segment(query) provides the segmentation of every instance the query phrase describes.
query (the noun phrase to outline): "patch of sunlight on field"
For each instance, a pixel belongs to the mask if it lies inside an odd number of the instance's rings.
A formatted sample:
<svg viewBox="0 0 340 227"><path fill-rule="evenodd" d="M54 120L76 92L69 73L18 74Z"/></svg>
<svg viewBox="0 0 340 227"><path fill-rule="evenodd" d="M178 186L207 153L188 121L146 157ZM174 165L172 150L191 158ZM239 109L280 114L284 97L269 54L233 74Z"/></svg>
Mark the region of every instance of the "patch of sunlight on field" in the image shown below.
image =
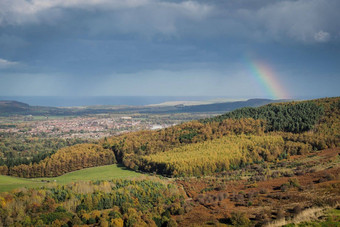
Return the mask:
<svg viewBox="0 0 340 227"><path fill-rule="evenodd" d="M27 179L0 175L0 192L9 191L16 188L29 187L37 187L48 184L48 182L54 182L60 184L67 184L73 182L80 181L84 181L109 180L119 178L131 178L138 177L142 176L142 174L132 171L114 164L115 165L111 165L89 168L80 170L68 173L58 177L44 178L37 178Z"/></svg>
<svg viewBox="0 0 340 227"><path fill-rule="evenodd" d="M27 187L38 187L43 185L43 183L38 181L35 179L27 179L0 175L0 192L9 191L16 188Z"/></svg>

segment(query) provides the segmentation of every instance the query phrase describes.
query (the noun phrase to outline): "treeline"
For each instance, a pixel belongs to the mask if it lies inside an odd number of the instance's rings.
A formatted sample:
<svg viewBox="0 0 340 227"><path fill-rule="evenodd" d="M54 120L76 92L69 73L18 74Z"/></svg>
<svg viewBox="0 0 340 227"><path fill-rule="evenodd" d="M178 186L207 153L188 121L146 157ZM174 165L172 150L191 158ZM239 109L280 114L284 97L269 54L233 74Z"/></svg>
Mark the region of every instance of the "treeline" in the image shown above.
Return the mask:
<svg viewBox="0 0 340 227"><path fill-rule="evenodd" d="M335 136L340 137L340 97L336 97L338 98L330 98L318 99L314 101L317 105L321 106L325 109L325 113L321 118L314 131L319 134L330 136Z"/></svg>
<svg viewBox="0 0 340 227"><path fill-rule="evenodd" d="M312 147L303 143L290 141L286 142L281 136L248 136L242 135L240 136L227 136L222 138L195 144L190 144L161 153L141 157L138 161L139 169L148 172L153 172L164 175L175 177L210 175L214 173L241 168L252 163L259 163L265 161L271 162L281 158L285 158L289 155L301 154L310 152Z"/></svg>
<svg viewBox="0 0 340 227"><path fill-rule="evenodd" d="M20 177L30 178L37 177L53 177L62 175L69 172L85 168L105 165L112 164L116 162L115 157L112 151L104 148L102 146L94 144L81 144L63 148L59 150L54 154L50 157L46 158L38 163L27 165L22 164L22 165L10 167L4 166L0 166L0 174L13 176Z"/></svg>
<svg viewBox="0 0 340 227"><path fill-rule="evenodd" d="M61 138L52 138L32 137L17 135L10 133L0 133L0 166L4 166L11 167L23 164L27 165L37 163L53 154L58 150L64 147L72 146L77 144L93 142L87 139L73 138L69 138L65 139Z"/></svg>
<svg viewBox="0 0 340 227"><path fill-rule="evenodd" d="M299 133L307 131L312 129L324 113L323 107L312 102L302 102L296 103L292 103L276 104L271 104L264 106L255 108L249 107L242 108L216 117L202 120L204 123L215 121L219 122L229 118L236 119L246 118L261 119L265 120L267 124L266 131L279 131Z"/></svg>
<svg viewBox="0 0 340 227"><path fill-rule="evenodd" d="M181 173L174 173L174 167L169 163L164 167L162 162L158 163L151 161L146 161L147 157L154 154L153 158L166 156L170 151L171 155L176 155L173 150L185 149L182 147L189 144L198 144L207 141L215 140L225 136L240 135L244 134L249 135L269 135L282 137L285 144L278 149L282 152L266 159L259 150L259 155L266 161L276 160L274 158L284 158L290 155L297 155L330 147L335 147L339 145L339 114L334 114L339 112L340 103L339 98L332 98L323 100L275 104L271 104L266 106L255 108L244 108L213 118L189 122L173 127L157 131L146 131L130 133L116 137L109 138L101 143L107 148L111 148L114 152L118 161L131 169L138 170L157 172L168 175L180 175ZM336 129L336 133L324 133L325 129L325 125L331 125ZM179 152L184 160L186 156L185 152ZM196 156L196 154L186 151L191 155Z"/></svg>
<svg viewBox="0 0 340 227"><path fill-rule="evenodd" d="M115 180L111 181L88 182L75 183L65 186L56 186L51 188L31 189L23 189L15 191L12 193L4 193L0 194L0 226L78 226L82 225L93 226L117 226L121 227L125 226L129 227L136 226L177 226L176 221L170 216L184 213L183 207L184 201L183 197L179 192L176 186L157 181L145 180L136 181L130 180Z"/></svg>
<svg viewBox="0 0 340 227"><path fill-rule="evenodd" d="M339 135L331 135L316 133L307 132L298 134L283 132L271 132L273 133L269 133L269 135L278 135L282 136L283 139L288 142L293 142L302 143L307 145L310 146L313 151L321 150L329 148L339 147L340 145L340 139ZM295 153L299 155L301 153Z"/></svg>
<svg viewBox="0 0 340 227"><path fill-rule="evenodd" d="M187 122L180 125L157 131L142 131L131 133L109 138L102 141L103 147L112 149L116 155L117 161L122 163L129 168L137 170L139 168L137 163L140 156L153 154L165 151L188 144L201 142L216 139L228 135L250 134L255 135L260 135L264 133L265 123L263 120L246 119L226 119L225 121L219 122L212 122L205 124L198 121Z"/></svg>

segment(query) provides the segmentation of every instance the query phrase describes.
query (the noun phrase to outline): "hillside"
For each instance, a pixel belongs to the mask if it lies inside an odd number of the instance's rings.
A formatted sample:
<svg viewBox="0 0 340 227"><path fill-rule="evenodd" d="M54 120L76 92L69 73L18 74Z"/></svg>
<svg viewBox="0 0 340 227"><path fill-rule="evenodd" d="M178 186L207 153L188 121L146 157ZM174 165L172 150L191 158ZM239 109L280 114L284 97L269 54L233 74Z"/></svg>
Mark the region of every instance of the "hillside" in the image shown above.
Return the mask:
<svg viewBox="0 0 340 227"><path fill-rule="evenodd" d="M235 135L267 135L278 134L283 138L284 142L280 148L281 152L273 157L269 156L271 160L293 154L309 152L330 147L335 147L339 145L339 122L338 113L340 113L339 106L339 98L332 98L332 99L274 104L270 104L262 107L252 108L249 107L236 110L214 118L206 119L199 121L193 121L159 131L144 131L122 135L117 137L113 137L103 142L103 146L112 148L115 153L117 160L133 170L145 169L144 157L153 154L170 152L175 148L180 148L188 144L197 143ZM333 128L325 128L324 125L329 124L333 122ZM330 130L335 133L327 133Z"/></svg>
<svg viewBox="0 0 340 227"><path fill-rule="evenodd" d="M184 176L200 176L209 175L220 172L236 169L250 163L258 163L265 160L269 161L269 160L277 158L284 150L284 139L280 136L236 136L233 135L229 136L225 136L221 138L207 141L200 143L196 143L190 144L164 152L150 155L143 157L139 166L143 171L154 172L164 175L177 177Z"/></svg>
<svg viewBox="0 0 340 227"><path fill-rule="evenodd" d="M25 103L14 101L1 101L0 99L0 113L19 113L24 112L29 110L29 105Z"/></svg>
<svg viewBox="0 0 340 227"><path fill-rule="evenodd" d="M183 153L183 160L188 151L193 156L202 156L210 150L217 150L223 147L220 143L235 136L234 141L229 141L230 150L226 149L223 153L231 152L233 147L247 146L239 149L247 152L241 161L234 163L233 168L238 168L254 162L267 161L272 162L279 158L285 158L290 155L303 154L322 149L339 146L339 98L321 100L272 104L255 108L249 107L243 108L212 118L188 122L158 131L139 131L105 139L98 145L83 144L61 149L51 156L32 165L0 166L0 173L24 177L33 177L56 176L75 170L83 168L114 163L116 160L131 169L152 172L156 172L172 176L187 176L188 172L175 171L171 164L161 162L159 154ZM268 138L269 143L274 143L277 139L284 141L275 147L256 147L250 148L243 135L255 136L248 141L254 142L257 136ZM200 167L197 162L198 168L207 169L207 171L202 171L198 173L204 175L226 170L229 168L217 168L213 171L209 171L207 167ZM201 163L218 166L218 158ZM165 170L160 166L168 166L173 171ZM180 161L182 155L173 155ZM186 161L181 168L190 164ZM157 157L157 165L153 160ZM332 128L324 127L331 124ZM210 144L215 148L210 148Z"/></svg>
<svg viewBox="0 0 340 227"><path fill-rule="evenodd" d="M0 174L13 176L20 177L30 178L37 177L53 177L62 175L66 173L85 168L106 165L112 164L116 162L114 155L110 150L105 149L101 146L94 144L79 144L68 147L63 148L59 150L51 156L44 159L37 163L32 164L28 165L24 164L9 167L5 166L0 166Z"/></svg>
<svg viewBox="0 0 340 227"><path fill-rule="evenodd" d="M227 102L201 105L181 106L177 106L181 112L223 112L232 111L239 108L246 107L257 107L265 105L270 103L285 102L289 100L282 100L262 99L248 99L250 100L243 101Z"/></svg>
<svg viewBox="0 0 340 227"><path fill-rule="evenodd" d="M72 183L66 186L55 186L51 188L20 190L10 196L0 195L0 222L11 223L11 217L23 224L27 220L23 217L28 217L32 225L76 225L85 224L90 225L137 226L140 222L147 226L223 226L227 225L240 226L280 226L284 224L299 223L308 226L337 226L340 221L340 217L337 213L340 202L340 97L295 102L276 103L258 107L246 107L211 118L193 121L156 131L139 131L103 139L97 144L81 144L60 149L55 154L33 165L21 165L10 167L1 167L4 173L16 176L29 177L58 176L71 171L93 166L107 165L116 162L132 170L153 174L160 177L146 180L128 181L96 181L85 183ZM26 201L18 205L23 212L19 214L12 208L17 201ZM24 198L36 197L36 204L32 204ZM34 212L28 212L33 206Z"/></svg>
<svg viewBox="0 0 340 227"><path fill-rule="evenodd" d="M141 177L141 174L135 172L119 166L112 164L114 165L109 165L94 167L78 170L56 177L37 178L29 179L0 175L0 192L4 192L13 190L13 189L26 187L31 188L42 186L45 186L53 184L59 184L63 185L76 182L85 181L108 180L117 179Z"/></svg>

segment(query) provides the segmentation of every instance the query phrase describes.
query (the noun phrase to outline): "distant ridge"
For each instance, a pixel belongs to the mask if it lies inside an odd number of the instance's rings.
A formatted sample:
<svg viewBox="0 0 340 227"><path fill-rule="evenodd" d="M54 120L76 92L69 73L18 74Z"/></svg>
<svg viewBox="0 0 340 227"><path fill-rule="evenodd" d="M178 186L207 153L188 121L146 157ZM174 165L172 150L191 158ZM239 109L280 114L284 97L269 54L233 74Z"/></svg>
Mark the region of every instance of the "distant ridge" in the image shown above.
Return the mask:
<svg viewBox="0 0 340 227"><path fill-rule="evenodd" d="M246 107L257 107L268 104L278 102L286 102L291 100L287 100L281 99L283 100L262 99L248 99L250 100L242 101L229 102L219 103L207 104L203 105L187 106L177 106L175 107L181 108L181 112L220 112L231 111L239 108Z"/></svg>
<svg viewBox="0 0 340 227"><path fill-rule="evenodd" d="M117 113L178 113L223 112L227 112L244 107L257 107L272 103L283 102L290 101L288 100L257 99L251 99L244 101L220 102L208 104L190 105L186 105L182 104L170 106L93 106L71 107L59 107L37 106L31 106L25 103L14 101L0 101L0 115L8 116L12 114L31 115L56 115L61 116L94 114Z"/></svg>
<svg viewBox="0 0 340 227"><path fill-rule="evenodd" d="M30 106L28 104L16 101L4 100L2 101L0 101L0 112L24 112L29 110Z"/></svg>

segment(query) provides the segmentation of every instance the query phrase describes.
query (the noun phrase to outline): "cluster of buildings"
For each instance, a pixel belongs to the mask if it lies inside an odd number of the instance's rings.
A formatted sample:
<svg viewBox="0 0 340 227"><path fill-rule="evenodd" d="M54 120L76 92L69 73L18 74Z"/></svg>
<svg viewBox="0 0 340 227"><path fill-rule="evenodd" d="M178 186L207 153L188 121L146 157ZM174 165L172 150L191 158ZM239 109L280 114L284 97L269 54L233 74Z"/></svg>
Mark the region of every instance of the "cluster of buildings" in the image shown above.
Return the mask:
<svg viewBox="0 0 340 227"><path fill-rule="evenodd" d="M82 117L66 118L35 120L26 121L20 124L16 124L16 127L0 128L0 132L15 133L24 134L33 136L42 135L46 135L54 137L67 138L91 138L96 139L114 135L126 132L147 129L159 130L165 127L169 127L171 125L162 124L157 124L129 116L103 117L94 116L92 117Z"/></svg>

